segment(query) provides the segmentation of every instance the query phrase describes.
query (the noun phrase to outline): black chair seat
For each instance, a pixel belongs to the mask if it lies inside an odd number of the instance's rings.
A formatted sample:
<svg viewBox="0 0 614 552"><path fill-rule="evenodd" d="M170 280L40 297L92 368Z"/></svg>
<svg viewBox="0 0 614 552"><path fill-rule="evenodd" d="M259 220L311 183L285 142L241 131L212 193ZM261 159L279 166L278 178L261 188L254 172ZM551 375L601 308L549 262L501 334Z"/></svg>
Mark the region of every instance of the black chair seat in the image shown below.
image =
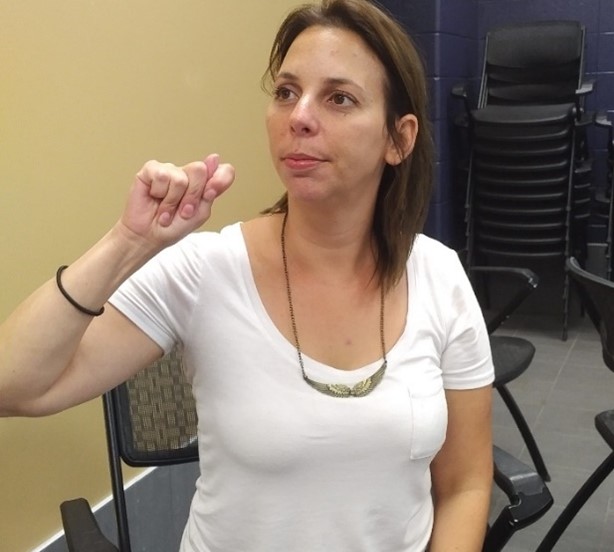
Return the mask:
<svg viewBox="0 0 614 552"><path fill-rule="evenodd" d="M479 184L492 186L517 187L523 187L528 188L536 186L541 187L547 186L556 187L564 186L568 181L568 173L548 175L538 178L533 177L531 178L520 177L516 175L507 175L503 176L499 173L489 174L483 172L475 175L476 180Z"/></svg>
<svg viewBox="0 0 614 552"><path fill-rule="evenodd" d="M492 228L496 228L513 231L518 231L520 227L528 231L543 232L554 231L564 229L566 228L565 222L559 219L534 222L534 220L530 222L526 220L519 221L518 219L512 220L499 218L497 219L490 219L483 215L476 224L476 228L485 227Z"/></svg>
<svg viewBox="0 0 614 552"><path fill-rule="evenodd" d="M483 201L476 201L476 206L479 213L487 213L505 216L514 216L518 218L525 217L545 217L558 215L563 216L566 212L566 204L561 202L557 205L534 205L520 204L512 205L502 204L492 205ZM478 199L483 200L483 198Z"/></svg>
<svg viewBox="0 0 614 552"><path fill-rule="evenodd" d="M495 375L494 386L504 385L515 379L523 373L529 366L535 354L535 348L532 343L521 337L492 335L490 339Z"/></svg>
<svg viewBox="0 0 614 552"><path fill-rule="evenodd" d="M493 247L487 247L480 243L475 246L479 252L485 254L512 260L513 259L517 260L519 257L537 260L538 259L547 259L564 258L564 251L532 250L527 249L523 250L519 249L507 250L498 249Z"/></svg>
<svg viewBox="0 0 614 552"><path fill-rule="evenodd" d="M525 237L517 235L512 236L498 235L488 234L490 235L482 235L477 232L477 237L481 244L482 243L494 247L498 246L503 247L517 247L534 248L542 251L548 248L556 247L564 242L564 237Z"/></svg>
<svg viewBox="0 0 614 552"><path fill-rule="evenodd" d="M489 90L489 103L494 104L516 104L521 103L525 105L535 103L540 105L543 104L543 98L547 97L550 102L563 102L568 101L573 98L576 89L574 81L565 85L558 84L554 85L545 84L525 85L514 85L492 86Z"/></svg>
<svg viewBox="0 0 614 552"><path fill-rule="evenodd" d="M482 140L484 139L495 140L499 142L540 142L544 140L554 140L567 138L570 134L570 129L568 124L561 124L557 125L548 125L547 130L541 127L533 128L520 126L507 128L503 134L498 126L480 126L475 129L475 135L476 140Z"/></svg>
<svg viewBox="0 0 614 552"><path fill-rule="evenodd" d="M512 146L505 142L499 143L493 140L485 141L484 142L476 140L475 145L475 151L483 155L500 156L516 158L519 157L524 160L529 157L563 156L567 155L571 146L569 140L555 141L549 140L537 145L533 142L521 142L516 146Z"/></svg>
<svg viewBox="0 0 614 552"><path fill-rule="evenodd" d="M499 158L493 157L484 157L476 159L475 164L477 171L489 171L492 173L512 174L533 173L537 174L561 171L567 171L569 166L569 158L560 158L555 157L546 159L542 161L532 159L525 162L521 163L514 159L505 158L503 156Z"/></svg>
<svg viewBox="0 0 614 552"><path fill-rule="evenodd" d="M516 105L510 106L488 105L480 109L471 111L471 115L476 123L488 125L502 125L500 124L531 126L540 126L552 124L560 124L570 120L573 116L575 107L574 104L567 104L539 105Z"/></svg>
<svg viewBox="0 0 614 552"><path fill-rule="evenodd" d="M564 190L555 189L554 191L549 191L549 189L537 188L535 190L527 189L519 193L518 190L508 189L497 190L481 189L475 192L477 197L495 201L516 201L521 202L526 201L530 202L541 201L554 201L566 199L566 194Z"/></svg>

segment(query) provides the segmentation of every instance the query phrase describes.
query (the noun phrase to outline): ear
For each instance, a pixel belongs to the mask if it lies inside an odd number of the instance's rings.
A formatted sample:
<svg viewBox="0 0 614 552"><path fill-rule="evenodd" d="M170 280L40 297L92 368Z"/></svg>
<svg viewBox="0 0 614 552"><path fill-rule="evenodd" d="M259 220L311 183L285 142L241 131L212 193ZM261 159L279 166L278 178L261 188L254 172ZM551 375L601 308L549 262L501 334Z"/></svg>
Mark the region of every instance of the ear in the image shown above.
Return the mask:
<svg viewBox="0 0 614 552"><path fill-rule="evenodd" d="M401 138L401 142L398 148L391 138L385 157L385 161L390 165L398 165L412 153L418 132L418 121L416 116L412 114L406 114L397 121L396 127L397 131Z"/></svg>

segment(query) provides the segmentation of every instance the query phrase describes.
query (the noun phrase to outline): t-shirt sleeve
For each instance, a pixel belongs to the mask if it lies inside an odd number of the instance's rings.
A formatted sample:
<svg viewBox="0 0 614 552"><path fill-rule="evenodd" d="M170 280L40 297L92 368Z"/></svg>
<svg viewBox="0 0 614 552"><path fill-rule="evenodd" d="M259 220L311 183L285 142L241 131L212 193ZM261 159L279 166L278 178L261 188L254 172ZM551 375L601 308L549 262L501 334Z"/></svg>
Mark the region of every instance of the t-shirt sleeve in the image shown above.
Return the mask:
<svg viewBox="0 0 614 552"><path fill-rule="evenodd" d="M181 342L181 337L187 329L199 291L201 266L199 245L203 237L200 233L188 236L176 244L164 250L146 264L119 287L108 301L134 323L166 352L169 352L176 343Z"/></svg>
<svg viewBox="0 0 614 552"><path fill-rule="evenodd" d="M468 389L481 387L492 384L494 377L494 371L489 338L482 311L465 271L456 253L449 249L446 271L449 292L447 306L445 313L447 335L441 359L444 387L448 389Z"/></svg>

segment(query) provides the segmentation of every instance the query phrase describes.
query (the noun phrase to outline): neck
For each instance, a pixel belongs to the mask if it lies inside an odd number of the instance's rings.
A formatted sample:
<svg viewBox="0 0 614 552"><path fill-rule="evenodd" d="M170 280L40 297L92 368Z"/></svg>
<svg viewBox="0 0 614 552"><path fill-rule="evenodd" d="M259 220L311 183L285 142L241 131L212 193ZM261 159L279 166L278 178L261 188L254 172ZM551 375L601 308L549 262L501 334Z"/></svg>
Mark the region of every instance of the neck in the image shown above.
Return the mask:
<svg viewBox="0 0 614 552"><path fill-rule="evenodd" d="M310 378L306 373L301 349L292 296L292 290L289 273L286 246L286 229L288 214L285 213L282 222L281 237L281 248L290 320L301 373L305 382L318 391L327 395L335 397L359 397L367 395L379 384L383 377L387 366L384 325L385 321L384 309L385 305L384 290L380 287L380 306L379 329L383 360L381 367L371 376L351 387L343 384L330 384L319 382Z"/></svg>
<svg viewBox="0 0 614 552"><path fill-rule="evenodd" d="M341 277L367 274L372 278L375 268L375 252L372 234L372 213L340 212L330 213L319 210L307 210L297 206L289 205L285 231L287 248L292 258L292 262L298 264L303 271L329 271Z"/></svg>

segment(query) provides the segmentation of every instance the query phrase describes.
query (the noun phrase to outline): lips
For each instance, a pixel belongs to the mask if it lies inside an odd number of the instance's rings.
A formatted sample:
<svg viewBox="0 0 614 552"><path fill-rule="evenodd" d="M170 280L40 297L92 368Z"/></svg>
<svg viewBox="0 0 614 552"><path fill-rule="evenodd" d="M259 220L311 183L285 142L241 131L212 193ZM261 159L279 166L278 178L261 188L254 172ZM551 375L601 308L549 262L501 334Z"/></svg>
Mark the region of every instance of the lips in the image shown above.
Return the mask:
<svg viewBox="0 0 614 552"><path fill-rule="evenodd" d="M305 170L314 168L325 161L324 159L303 153L293 153L282 157L282 162L288 167L294 170Z"/></svg>

